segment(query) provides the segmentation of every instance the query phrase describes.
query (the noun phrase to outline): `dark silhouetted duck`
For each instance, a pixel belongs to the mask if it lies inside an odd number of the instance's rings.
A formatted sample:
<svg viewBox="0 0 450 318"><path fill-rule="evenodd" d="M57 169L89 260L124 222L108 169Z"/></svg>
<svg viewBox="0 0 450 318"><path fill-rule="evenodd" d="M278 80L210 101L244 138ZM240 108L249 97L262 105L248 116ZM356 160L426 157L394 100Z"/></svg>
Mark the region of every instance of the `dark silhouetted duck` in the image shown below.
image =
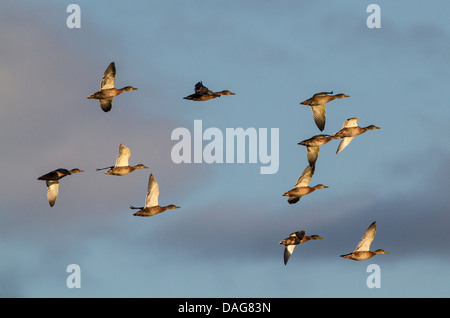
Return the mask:
<svg viewBox="0 0 450 318"><path fill-rule="evenodd" d="M328 188L329 187L322 184L319 184L313 187L309 187L309 183L313 175L315 170L315 166L308 165L304 170L293 189L289 191L284 193L283 196L288 196L288 203L293 204L298 202L302 196L304 196L318 189Z"/></svg>
<svg viewBox="0 0 450 318"><path fill-rule="evenodd" d="M120 176L126 175L133 171L137 169L144 169L149 168L143 164L139 164L134 166L130 166L129 163L129 158L131 155L131 153L128 147L127 147L122 144L120 144L119 149L119 154L116 161L115 166L111 166L103 168L96 169L97 171L107 169L111 169L107 171L106 170L105 174Z"/></svg>
<svg viewBox="0 0 450 318"><path fill-rule="evenodd" d="M223 95L234 95L236 94L228 90L218 91L220 92L214 92L210 90L202 84L201 80L200 82L199 82L195 85L194 89L195 93L185 97L183 99L189 100L200 101L205 101L219 97Z"/></svg>
<svg viewBox="0 0 450 318"><path fill-rule="evenodd" d="M125 91L137 90L137 88L130 86L126 86L120 89L115 88L114 82L115 84L116 71L115 64L116 63L112 62L105 71L101 83L100 87L100 91L90 95L86 98L91 99L98 99L101 107L104 112L108 112L112 109L113 98L118 95Z"/></svg>
<svg viewBox="0 0 450 318"><path fill-rule="evenodd" d="M356 248L352 253L341 255L341 257L359 261L368 259L378 254L390 254L382 249L378 249L374 251L370 251L370 246L375 237L376 231L376 222L373 222L366 231L358 244Z"/></svg>
<svg viewBox="0 0 450 318"><path fill-rule="evenodd" d="M300 145L306 146L307 154L307 159L310 165L314 166L319 154L320 148L323 145L334 139L339 139L339 137L335 136L325 135L327 134L320 134L322 135L318 135L311 137L311 138L298 143Z"/></svg>
<svg viewBox="0 0 450 318"><path fill-rule="evenodd" d="M181 207L172 204L164 207L159 205L158 201L159 193L159 187L157 182L153 174L150 174L148 185L148 191L146 196L145 205L144 207L138 207L130 206L130 209L139 209L139 211L132 215L146 217L155 215L163 212L170 209L176 209Z"/></svg>
<svg viewBox="0 0 450 318"><path fill-rule="evenodd" d="M59 180L65 176L77 173L84 172L84 171L77 168L70 170L60 168L50 172L38 178L37 180L42 180L46 181L47 189L47 198L49 203L52 208L56 201L58 194L59 184Z"/></svg>
<svg viewBox="0 0 450 318"><path fill-rule="evenodd" d="M318 128L323 131L325 127L326 117L326 109L325 104L335 99L345 98L350 96L343 94L329 95L334 93L332 92L323 92L315 94L311 98L300 103L303 105L307 105L311 106L311 110L313 115L314 120Z"/></svg>
<svg viewBox="0 0 450 318"><path fill-rule="evenodd" d="M310 240L312 240L323 239L323 238L317 235L306 236L304 230L302 230L293 233L289 235L289 237L279 242L279 244L281 244L285 245L284 254L284 264L286 265L293 252L295 247L300 244L304 243Z"/></svg>
<svg viewBox="0 0 450 318"><path fill-rule="evenodd" d="M359 135L364 133L369 130L379 129L381 128L374 125L370 125L366 127L359 127L357 122L360 118L355 117L346 120L342 126L341 130L333 134L334 137L342 138L337 150L336 153L337 154L343 150L353 139L355 137Z"/></svg>

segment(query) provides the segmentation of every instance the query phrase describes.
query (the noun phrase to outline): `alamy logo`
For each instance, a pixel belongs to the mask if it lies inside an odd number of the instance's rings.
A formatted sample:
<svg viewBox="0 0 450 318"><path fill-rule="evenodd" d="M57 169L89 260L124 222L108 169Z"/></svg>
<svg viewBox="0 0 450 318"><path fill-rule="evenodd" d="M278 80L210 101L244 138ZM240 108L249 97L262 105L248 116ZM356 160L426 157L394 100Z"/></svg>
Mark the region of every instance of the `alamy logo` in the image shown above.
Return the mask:
<svg viewBox="0 0 450 318"><path fill-rule="evenodd" d="M81 269L79 265L75 264L70 264L69 266L68 264L66 271L68 273L72 273L67 277L66 281L66 284L68 288L81 288Z"/></svg>
<svg viewBox="0 0 450 318"><path fill-rule="evenodd" d="M278 171L279 165L279 128L270 128L270 143L268 139L268 128L262 128L257 129L252 127L246 129L240 128L226 128L225 135L219 128L213 127L208 128L203 131L203 125L202 120L194 120L194 126L193 137L187 128L181 127L174 129L171 135L171 140L179 140L172 148L171 155L172 161L177 164L184 163L245 163L248 156L248 163L261 163L260 174L274 174ZM209 141L204 147L203 141ZM270 153L268 152L269 148L270 144Z"/></svg>

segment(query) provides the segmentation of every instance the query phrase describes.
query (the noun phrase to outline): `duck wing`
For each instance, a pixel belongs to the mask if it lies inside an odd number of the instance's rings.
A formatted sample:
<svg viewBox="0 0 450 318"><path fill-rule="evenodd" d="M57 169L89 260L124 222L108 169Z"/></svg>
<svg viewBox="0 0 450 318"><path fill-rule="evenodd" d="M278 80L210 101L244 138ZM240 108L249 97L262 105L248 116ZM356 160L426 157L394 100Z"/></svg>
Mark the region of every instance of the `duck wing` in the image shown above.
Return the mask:
<svg viewBox="0 0 450 318"><path fill-rule="evenodd" d="M370 250L370 246L373 240L376 233L376 222L373 222L368 228L364 234L362 238L358 244L355 250L356 251L368 251Z"/></svg>
<svg viewBox="0 0 450 318"><path fill-rule="evenodd" d="M116 75L116 71L115 64L113 61L107 68L104 73L101 83L100 88L101 90L105 89L109 89L114 88L114 84Z"/></svg>
<svg viewBox="0 0 450 318"><path fill-rule="evenodd" d="M119 149L119 154L116 160L115 167L128 166L129 166L129 158L131 155L131 153L128 147L127 147L122 144L120 144Z"/></svg>
<svg viewBox="0 0 450 318"><path fill-rule="evenodd" d="M313 166L309 165L303 170L303 171L301 175L297 181L296 186L295 184L294 188L308 186L311 179L314 173L315 169Z"/></svg>
<svg viewBox="0 0 450 318"><path fill-rule="evenodd" d="M297 240L298 238L298 243L296 244L299 244L301 240L302 240L305 235L305 231L303 230L299 231L298 231L291 234L290 236L295 236L296 238Z"/></svg>
<svg viewBox="0 0 450 318"><path fill-rule="evenodd" d="M318 104L314 105L311 105L311 109L313 116L313 118L318 128L322 131L323 131L325 127L326 117L326 109L325 104Z"/></svg>
<svg viewBox="0 0 450 318"><path fill-rule="evenodd" d="M307 154L307 159L310 165L313 166L314 166L319 154L320 148L319 146L308 146L307 148L306 146Z"/></svg>
<svg viewBox="0 0 450 318"><path fill-rule="evenodd" d="M325 96L331 94L333 94L333 91L329 92L323 92L317 93L313 95L313 99L315 97Z"/></svg>
<svg viewBox="0 0 450 318"><path fill-rule="evenodd" d="M202 94L206 93L210 90L208 88L203 85L201 81L197 83L194 88L195 93Z"/></svg>
<svg viewBox="0 0 450 318"><path fill-rule="evenodd" d="M49 203L51 207L53 207L56 201L58 195L59 181L57 180L46 180L47 190L47 198Z"/></svg>
<svg viewBox="0 0 450 318"><path fill-rule="evenodd" d="M108 112L112 109L113 99L111 98L107 98L109 99L99 99L99 101L101 108L104 112Z"/></svg>
<svg viewBox="0 0 450 318"><path fill-rule="evenodd" d="M157 182L152 173L149 178L148 187L148 192L147 194L145 203L145 207L151 207L159 205L158 201L159 193L159 187Z"/></svg>
<svg viewBox="0 0 450 318"><path fill-rule="evenodd" d="M343 150L353 139L355 137L343 137L340 143L336 152L336 154L337 154Z"/></svg>
<svg viewBox="0 0 450 318"><path fill-rule="evenodd" d="M296 245L286 245L284 251L284 264L287 265L287 263L292 254L294 250Z"/></svg>
<svg viewBox="0 0 450 318"><path fill-rule="evenodd" d="M357 121L358 123L359 118L355 117L354 118L350 118L345 121L342 127L343 128L356 127L358 126Z"/></svg>

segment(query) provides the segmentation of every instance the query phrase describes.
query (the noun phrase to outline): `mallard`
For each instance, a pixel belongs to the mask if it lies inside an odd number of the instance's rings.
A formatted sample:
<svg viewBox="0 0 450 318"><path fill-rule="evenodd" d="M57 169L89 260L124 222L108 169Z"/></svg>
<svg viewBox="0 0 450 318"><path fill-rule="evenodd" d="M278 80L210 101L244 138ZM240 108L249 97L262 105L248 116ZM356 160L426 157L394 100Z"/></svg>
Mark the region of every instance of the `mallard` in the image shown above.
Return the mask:
<svg viewBox="0 0 450 318"><path fill-rule="evenodd" d="M139 211L132 215L145 217L148 216L152 216L160 213L170 209L176 209L181 207L172 204L167 206L160 206L158 202L159 192L159 187L157 182L153 174L150 174L148 185L148 191L146 196L145 205L144 207L138 207L130 206L130 209L139 209Z"/></svg>
<svg viewBox="0 0 450 318"><path fill-rule="evenodd" d="M305 236L305 230L301 230L293 233L289 235L289 237L279 242L279 244L281 244L285 245L284 254L284 264L286 265L296 246L311 240L324 239L318 235Z"/></svg>
<svg viewBox="0 0 450 318"><path fill-rule="evenodd" d="M325 104L335 99L350 97L349 95L343 94L329 95L334 93L332 92L322 92L314 94L311 98L300 103L303 105L307 105L311 106L311 109L315 123L320 130L323 131L325 127L326 117L326 109Z"/></svg>
<svg viewBox="0 0 450 318"><path fill-rule="evenodd" d="M322 184L319 184L313 187L309 187L309 183L313 175L315 170L315 166L308 165L302 173L293 189L289 191L284 193L283 196L288 196L288 204L294 204L298 202L302 196L304 196L318 189L328 188L329 187Z"/></svg>
<svg viewBox="0 0 450 318"><path fill-rule="evenodd" d="M47 188L47 198L49 203L52 208L56 201L58 194L59 184L59 180L65 176L77 173L84 172L84 171L77 168L70 170L59 168L44 175L36 179L39 180L45 180Z"/></svg>
<svg viewBox="0 0 450 318"><path fill-rule="evenodd" d="M340 137L327 135L326 134L322 134L320 135L316 135L310 138L311 139L304 140L298 143L300 145L306 146L307 154L307 159L310 165L314 166L319 154L320 148L323 145L334 139L338 139Z"/></svg>
<svg viewBox="0 0 450 318"><path fill-rule="evenodd" d="M358 117L353 117L355 118L350 118L345 121L340 131L333 134L334 137L342 138L337 150L336 153L337 154L343 150L353 139L355 137L359 135L364 133L369 130L379 129L381 128L374 125L370 125L366 127L359 127L357 123L359 119Z"/></svg>
<svg viewBox="0 0 450 318"><path fill-rule="evenodd" d="M202 84L201 80L200 82L199 82L195 85L194 89L195 93L185 97L183 99L189 100L200 101L205 101L219 97L223 95L234 95L236 94L228 90L223 90L218 92L214 92L210 90Z"/></svg>
<svg viewBox="0 0 450 318"><path fill-rule="evenodd" d="M129 158L131 155L129 148L122 144L120 144L119 149L119 154L116 160L115 166L111 166L103 168L96 169L97 171L101 170L110 169L104 173L106 174L118 176L122 176L127 174L137 169L144 169L148 168L148 167L142 164L138 164L134 166L130 166L129 163Z"/></svg>
<svg viewBox="0 0 450 318"><path fill-rule="evenodd" d="M374 251L370 251L370 246L375 237L376 231L376 222L373 222L368 228L361 239L356 248L352 253L341 255L341 257L359 261L368 259L376 255L381 254L390 254L382 249L378 249Z"/></svg>
<svg viewBox="0 0 450 318"><path fill-rule="evenodd" d="M115 88L114 83L115 83L116 71L115 64L113 61L107 68L104 73L101 83L100 87L100 91L97 92L86 97L89 99L98 99L101 107L104 112L108 112L112 109L113 98L118 95L125 91L137 90L137 88L130 86L126 86L120 89Z"/></svg>

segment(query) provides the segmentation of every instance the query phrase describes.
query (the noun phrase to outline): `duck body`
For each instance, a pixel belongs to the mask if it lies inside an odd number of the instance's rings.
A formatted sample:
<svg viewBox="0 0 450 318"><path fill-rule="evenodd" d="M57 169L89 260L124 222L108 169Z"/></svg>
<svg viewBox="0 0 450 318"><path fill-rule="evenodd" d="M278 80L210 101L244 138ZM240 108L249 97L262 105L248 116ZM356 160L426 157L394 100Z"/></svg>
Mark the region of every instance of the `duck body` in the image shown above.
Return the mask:
<svg viewBox="0 0 450 318"><path fill-rule="evenodd" d="M220 97L220 95L214 94L203 94L196 93L192 94L183 98L183 99L197 101L205 101L210 100L215 98Z"/></svg>
<svg viewBox="0 0 450 318"><path fill-rule="evenodd" d="M332 135L336 137L342 139L335 154L337 154L342 151L353 139L353 138L366 132L370 130L380 129L380 127L374 125L370 125L366 127L362 127L358 126L357 122L359 119L358 117L354 117L346 120L343 125L341 129L337 132Z"/></svg>
<svg viewBox="0 0 450 318"><path fill-rule="evenodd" d="M149 167L142 165L144 164L139 164L135 166L126 166L110 167L110 170L106 171L105 174L117 176L121 176L126 175L132 172L137 169L145 169Z"/></svg>
<svg viewBox="0 0 450 318"><path fill-rule="evenodd" d="M153 216L157 214L161 213L167 210L180 208L178 206L172 205L165 206L165 207L157 205L158 206L146 207L142 207L138 208L131 206L129 207L132 209L139 209L141 210L133 214L135 216L140 216L144 217Z"/></svg>
<svg viewBox="0 0 450 318"><path fill-rule="evenodd" d="M61 168L60 168L58 169L57 169L37 178L37 180L52 180L54 181L59 180L64 177L68 175L71 175L71 173L69 170Z"/></svg>
<svg viewBox="0 0 450 318"><path fill-rule="evenodd" d="M360 261L365 260L371 258L376 255L381 254L388 254L388 252L387 252L382 249L377 249L379 250L371 251L358 251L343 255L341 255L341 257L354 260L356 261Z"/></svg>
<svg viewBox="0 0 450 318"><path fill-rule="evenodd" d="M291 202L296 198L298 198L297 202L301 197L311 193L318 189L328 188L326 187L328 186L324 186L320 184L312 187L308 186L296 187L291 190L284 193L283 196L288 196L294 198L288 203L294 203L296 202Z"/></svg>
<svg viewBox="0 0 450 318"><path fill-rule="evenodd" d="M332 140L337 139L340 137L324 134L320 134L322 135L316 135L306 140L304 140L298 143L299 145L303 145L308 147L318 147L323 145L331 141Z"/></svg>
<svg viewBox="0 0 450 318"><path fill-rule="evenodd" d="M114 88L104 89L92 94L87 97L89 99L108 99L113 98L117 96L126 91L129 91L136 90L138 89L131 86L127 86L120 89Z"/></svg>
<svg viewBox="0 0 450 318"><path fill-rule="evenodd" d="M116 70L114 61L107 67L104 73L100 86L100 90L86 97L89 99L95 99L99 100L100 106L104 112L108 112L112 109L113 99L115 97L126 91L138 90L136 87L130 86L126 86L119 89L115 87Z"/></svg>
<svg viewBox="0 0 450 318"><path fill-rule="evenodd" d="M59 188L59 180L69 175L77 173L84 172L85 171L75 168L70 170L59 168L48 173L36 179L39 180L46 181L47 191L47 200L52 208L55 204L58 196Z"/></svg>
<svg viewBox="0 0 450 318"><path fill-rule="evenodd" d="M345 98L351 96L342 93L334 95L329 95L334 93L332 92L320 92L322 93L317 93L313 95L313 97L302 102L299 104L310 106L313 116L313 118L318 128L323 131L325 127L326 117L326 108L325 104L333 100L338 99Z"/></svg>
<svg viewBox="0 0 450 318"><path fill-rule="evenodd" d="M284 264L287 265L287 263L293 252L295 247L300 244L304 243L310 240L314 240L321 239L323 238L317 235L306 236L304 230L302 230L293 233L289 235L289 237L284 239L279 242L279 244L284 245L285 245L284 254Z"/></svg>

